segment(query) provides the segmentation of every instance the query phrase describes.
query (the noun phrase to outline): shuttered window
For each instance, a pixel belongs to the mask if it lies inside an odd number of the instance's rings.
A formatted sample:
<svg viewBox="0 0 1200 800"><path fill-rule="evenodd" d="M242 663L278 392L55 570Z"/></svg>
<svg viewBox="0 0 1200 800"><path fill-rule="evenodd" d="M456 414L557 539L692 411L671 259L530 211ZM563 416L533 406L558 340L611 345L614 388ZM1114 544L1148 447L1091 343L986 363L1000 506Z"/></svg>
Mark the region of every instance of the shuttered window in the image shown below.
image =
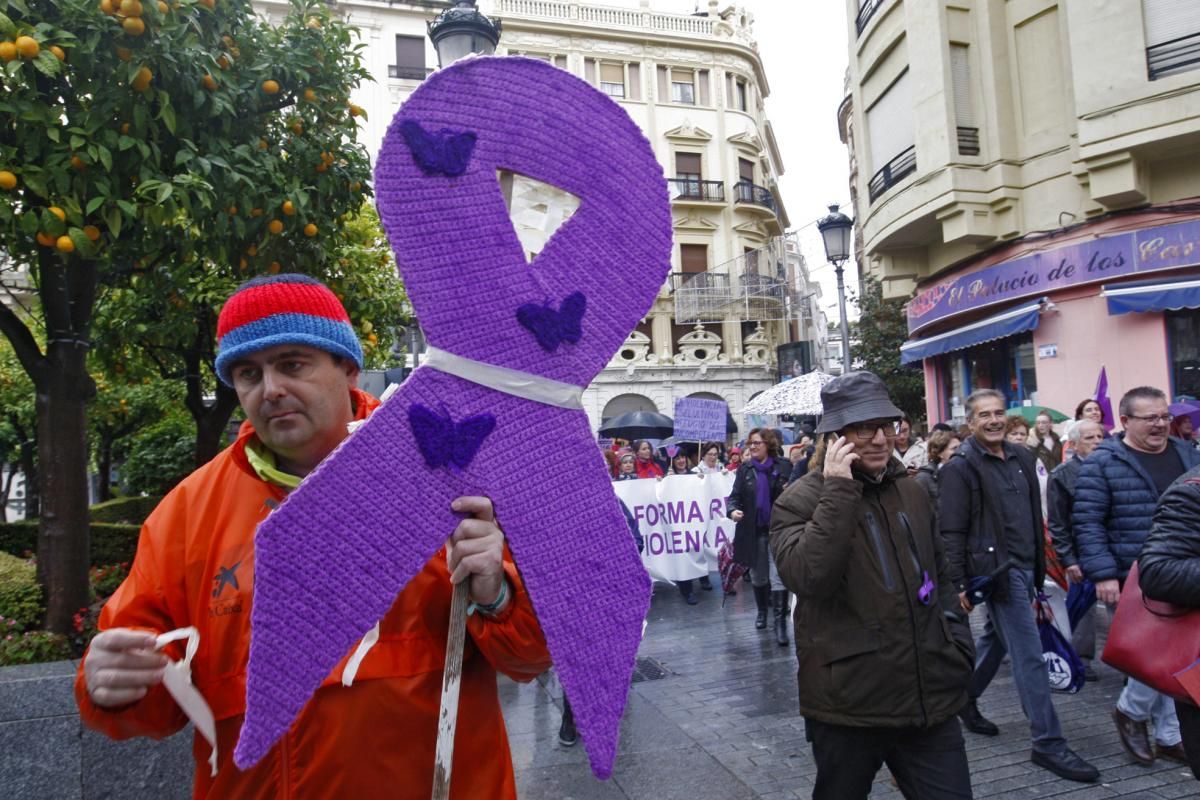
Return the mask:
<svg viewBox="0 0 1200 800"><path fill-rule="evenodd" d="M915 144L912 83L909 71L905 70L867 112L867 124L870 140L871 170L876 172L893 159Z"/></svg>
<svg viewBox="0 0 1200 800"><path fill-rule="evenodd" d="M628 97L633 100L642 100L642 92L640 80L640 65L633 63L627 64L628 76Z"/></svg>
<svg viewBox="0 0 1200 800"><path fill-rule="evenodd" d="M1148 72L1151 80L1168 75L1200 68L1200 3L1195 0L1142 0L1146 39Z"/></svg>
<svg viewBox="0 0 1200 800"><path fill-rule="evenodd" d="M412 80L423 80L426 74L425 55L425 37L396 35L396 63L389 71L391 77Z"/></svg>
<svg viewBox="0 0 1200 800"><path fill-rule="evenodd" d="M617 98L626 98L624 68L623 64L600 63L600 89L609 96Z"/></svg>
<svg viewBox="0 0 1200 800"><path fill-rule="evenodd" d="M698 180L702 178L701 169L701 155L693 153L684 153L680 152L675 154L675 170L677 178L688 178Z"/></svg>
<svg viewBox="0 0 1200 800"><path fill-rule="evenodd" d="M968 47L964 45L952 44L950 48L950 61L956 125L962 127L976 127L970 91L970 77L968 55Z"/></svg>
<svg viewBox="0 0 1200 800"><path fill-rule="evenodd" d="M686 274L693 274L707 271L707 246L694 244L680 244L681 256L681 271Z"/></svg>

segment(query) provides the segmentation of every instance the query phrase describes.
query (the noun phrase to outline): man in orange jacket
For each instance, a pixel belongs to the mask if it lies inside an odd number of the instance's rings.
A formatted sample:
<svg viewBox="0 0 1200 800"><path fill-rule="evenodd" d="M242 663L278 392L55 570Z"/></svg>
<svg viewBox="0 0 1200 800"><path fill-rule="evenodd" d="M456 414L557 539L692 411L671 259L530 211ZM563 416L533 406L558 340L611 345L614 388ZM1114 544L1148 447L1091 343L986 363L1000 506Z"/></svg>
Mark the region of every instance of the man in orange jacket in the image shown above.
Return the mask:
<svg viewBox="0 0 1200 800"><path fill-rule="evenodd" d="M327 677L282 741L251 770L240 772L231 761L244 713L254 573L254 533L261 520L346 437L349 422L365 419L379 402L355 387L363 356L343 305L324 284L302 275L279 275L247 281L224 305L218 323L217 375L236 390L247 417L236 442L170 492L145 522L130 575L104 607L97 634L80 666L74 688L84 723L114 738L164 737L182 729L188 720L162 684L167 657L155 649L156 635L186 626L198 628L201 642L192 663L192 679L216 719L218 762L215 776L206 764L211 750L199 733L194 740L194 798L253 798L430 797L452 584L467 580L477 612L469 617L462 680L451 797L515 798L513 772L497 692L496 671L520 681L529 681L551 666L544 638L487 497L459 497L452 506L466 516L450 537L454 547L436 554L399 594L349 686L341 685L347 658Z"/></svg>

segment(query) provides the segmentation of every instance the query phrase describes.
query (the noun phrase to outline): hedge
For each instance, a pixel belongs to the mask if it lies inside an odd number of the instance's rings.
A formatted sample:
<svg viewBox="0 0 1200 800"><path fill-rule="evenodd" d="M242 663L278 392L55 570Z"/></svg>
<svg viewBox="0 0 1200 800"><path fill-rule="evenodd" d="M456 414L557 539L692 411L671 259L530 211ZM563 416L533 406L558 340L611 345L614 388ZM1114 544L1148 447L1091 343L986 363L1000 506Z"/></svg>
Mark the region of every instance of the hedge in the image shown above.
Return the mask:
<svg viewBox="0 0 1200 800"><path fill-rule="evenodd" d="M137 496L118 498L90 506L89 514L90 518L93 522L104 523L114 523L134 525L141 525L162 499L162 496Z"/></svg>
<svg viewBox="0 0 1200 800"><path fill-rule="evenodd" d="M90 563L94 566L131 562L136 551L140 525L117 524L93 522L90 526ZM29 552L36 552L38 525L37 520L25 520L16 522L0 523L0 550L20 557Z"/></svg>
<svg viewBox="0 0 1200 800"><path fill-rule="evenodd" d="M39 622L43 613L42 604L42 593L36 577L36 568L29 562L5 553L0 553L0 636L19 633Z"/></svg>

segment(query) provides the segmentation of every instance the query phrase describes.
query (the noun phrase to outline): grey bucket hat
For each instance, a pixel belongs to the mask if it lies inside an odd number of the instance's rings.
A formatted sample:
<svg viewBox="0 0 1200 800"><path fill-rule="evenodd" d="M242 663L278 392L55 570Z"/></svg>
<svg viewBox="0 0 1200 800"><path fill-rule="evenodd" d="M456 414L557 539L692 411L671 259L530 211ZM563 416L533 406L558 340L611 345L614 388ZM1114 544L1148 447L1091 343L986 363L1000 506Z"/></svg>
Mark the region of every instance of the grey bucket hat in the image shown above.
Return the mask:
<svg viewBox="0 0 1200 800"><path fill-rule="evenodd" d="M891 402L886 386L878 376L868 371L852 371L833 379L820 390L823 414L816 429L817 433L836 432L850 424L872 420L893 418L900 419L904 413Z"/></svg>

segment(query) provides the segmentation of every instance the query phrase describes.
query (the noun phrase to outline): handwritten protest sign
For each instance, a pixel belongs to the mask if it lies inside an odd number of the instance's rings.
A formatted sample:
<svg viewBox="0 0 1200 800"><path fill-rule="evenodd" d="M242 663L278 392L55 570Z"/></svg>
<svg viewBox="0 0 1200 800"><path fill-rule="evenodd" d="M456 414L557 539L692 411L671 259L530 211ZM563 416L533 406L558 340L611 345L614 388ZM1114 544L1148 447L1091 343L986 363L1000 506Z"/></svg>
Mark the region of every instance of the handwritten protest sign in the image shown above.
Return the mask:
<svg viewBox="0 0 1200 800"><path fill-rule="evenodd" d="M733 473L669 476L662 480L649 479L615 482L613 486L618 496L629 508L645 541L642 559L653 580L674 581L698 578L716 570L716 552L724 544L733 540L735 524L727 518L725 501L732 487Z"/></svg>
<svg viewBox="0 0 1200 800"><path fill-rule="evenodd" d="M727 413L727 405L724 401L693 398L678 398L674 408L674 429L673 436L678 440L689 440L696 441L711 440L724 441L726 435Z"/></svg>

